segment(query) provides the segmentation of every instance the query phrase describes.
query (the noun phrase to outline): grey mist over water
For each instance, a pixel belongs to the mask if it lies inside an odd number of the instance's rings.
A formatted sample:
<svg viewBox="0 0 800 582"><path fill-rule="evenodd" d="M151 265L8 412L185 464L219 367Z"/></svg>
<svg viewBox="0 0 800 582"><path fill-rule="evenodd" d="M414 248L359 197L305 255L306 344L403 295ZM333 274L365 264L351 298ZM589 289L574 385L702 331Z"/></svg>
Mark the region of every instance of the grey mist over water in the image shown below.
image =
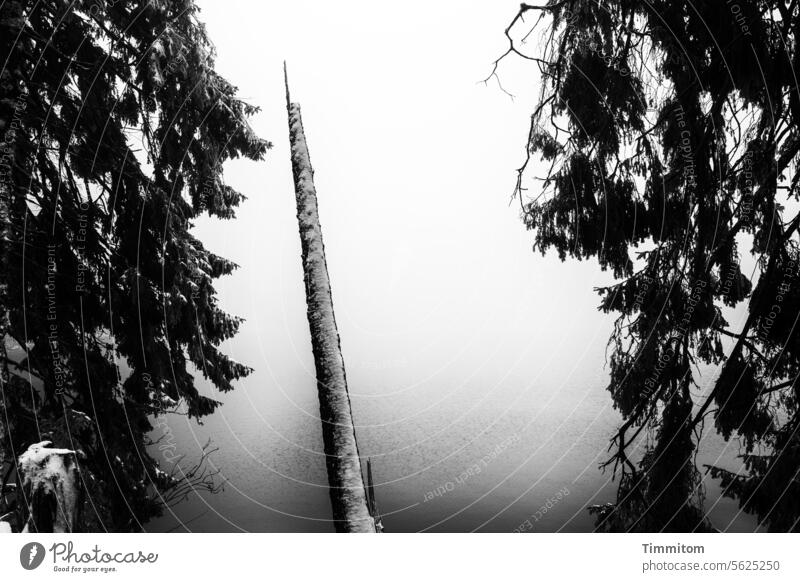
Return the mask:
<svg viewBox="0 0 800 582"><path fill-rule="evenodd" d="M584 507L613 500L617 483L598 469L619 419L607 392L606 345L613 320L597 311L595 287L613 280L593 262L566 262L531 251L532 236L522 226L518 201L509 204L516 168L521 164L534 88L524 64L507 61L501 76L514 101L493 82L480 83L503 48L500 34L519 4L511 1L465 7L459 2L411 3L369 27L362 26L367 3L324 5L296 2L268 6L239 1L199 3L217 48L219 71L240 87L242 98L263 108L252 125L275 145L263 163L236 161L226 166L226 180L248 196L234 222L199 221L195 230L210 249L237 262L241 268L218 284L223 308L246 319L239 335L223 346L228 354L256 369L229 394L217 394L201 379L200 388L225 404L201 426L183 417L170 417L167 424L178 451L193 459L210 436L219 450L211 459L226 480L224 493L191 497L147 526L152 531L331 531L330 510L302 276L288 144L281 63L288 60L293 98L300 102L315 175L330 278L361 453L373 459L377 498L387 531L512 531L528 518L535 531L591 531L593 520ZM751 532L756 525L708 480L706 505L716 528ZM709 439L697 460L737 467L738 444ZM303 21L303 35L290 35L295 23Z"/></svg>

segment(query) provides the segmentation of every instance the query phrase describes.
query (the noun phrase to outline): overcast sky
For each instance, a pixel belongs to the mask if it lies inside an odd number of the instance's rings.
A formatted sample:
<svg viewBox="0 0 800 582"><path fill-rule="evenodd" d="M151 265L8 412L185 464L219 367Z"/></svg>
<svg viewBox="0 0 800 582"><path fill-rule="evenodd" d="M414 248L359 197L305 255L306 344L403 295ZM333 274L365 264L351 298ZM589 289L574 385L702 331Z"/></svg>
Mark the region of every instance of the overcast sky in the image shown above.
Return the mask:
<svg viewBox="0 0 800 582"><path fill-rule="evenodd" d="M298 240L289 160L281 65L288 60L292 97L301 104L315 175L336 309L349 365L360 359L378 365L409 356L439 358L435 345L476 344L476 357L486 348L474 335L500 333L521 349L534 341L550 352L570 329L591 336L600 318L592 316L597 301L591 286L607 278L593 265L563 264L531 253L531 236L520 224L518 204L508 205L516 168L522 159L535 77L529 65L510 59L501 71L504 86L518 97L513 101L493 83L481 84L504 47L502 31L518 9L518 2L499 3L407 2L395 10L376 10L374 2L201 2L202 16L218 49L218 69L240 88L241 96L264 109L252 122L258 133L275 144L265 163L229 163L226 179L250 198L232 224L201 225L200 232L211 248L239 262L242 270L221 285L226 306L252 320L260 318L260 333L286 333L276 315L289 317L290 329L304 315Z"/></svg>

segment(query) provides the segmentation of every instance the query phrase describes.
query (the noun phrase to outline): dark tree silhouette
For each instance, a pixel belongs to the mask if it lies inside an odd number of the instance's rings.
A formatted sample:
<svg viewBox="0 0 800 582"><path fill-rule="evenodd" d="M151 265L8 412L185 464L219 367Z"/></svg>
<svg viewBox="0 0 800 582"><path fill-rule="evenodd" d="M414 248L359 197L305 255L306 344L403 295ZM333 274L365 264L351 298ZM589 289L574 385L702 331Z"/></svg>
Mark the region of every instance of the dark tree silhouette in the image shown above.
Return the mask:
<svg viewBox="0 0 800 582"><path fill-rule="evenodd" d="M614 285L599 289L601 311L618 314L609 346L610 393L624 420L612 440L609 464L620 479L616 503L594 508L599 530L678 531L704 530L711 527L703 512L701 476L693 458L704 421L711 413L717 431L741 442L745 467L738 473L710 467L730 495L772 531L797 531L800 518L800 421L798 417L800 342L797 327L800 305L797 156L800 151L798 73L800 53L800 3L739 0L732 2L631 2L623 0L560 0L537 6L523 4L506 31L509 49L495 64L491 79L505 56L528 58L541 77L541 92L530 123L526 163L520 168L515 193L522 203L525 225L535 233L535 248L579 259L595 258L618 279ZM734 325L725 320L721 307L747 303L746 322ZM699 384L698 365L717 365L720 372L707 391ZM740 260L751 253L758 265L754 278L742 272ZM645 452L633 455L635 445Z"/></svg>
<svg viewBox="0 0 800 582"><path fill-rule="evenodd" d="M195 468L186 475L147 454L152 419L178 410L199 418L212 412L219 403L197 392L193 367L222 392L251 370L220 352L219 343L235 334L241 321L218 308L213 281L235 269L235 264L208 251L191 233L192 220L204 213L229 220L244 196L222 182L222 162L240 156L261 160L270 144L255 136L245 120L257 110L236 98L236 88L214 71L214 51L192 1L84 0L78 2L9 0L0 4L0 264L0 335L3 339L0 426L0 461L3 465L0 510L5 504L16 529L28 518L25 498L15 505L10 490L18 457L33 443L52 440L53 446L78 451L79 481L86 494L80 527L91 530L138 530L184 487L187 479L204 479L208 474Z"/></svg>

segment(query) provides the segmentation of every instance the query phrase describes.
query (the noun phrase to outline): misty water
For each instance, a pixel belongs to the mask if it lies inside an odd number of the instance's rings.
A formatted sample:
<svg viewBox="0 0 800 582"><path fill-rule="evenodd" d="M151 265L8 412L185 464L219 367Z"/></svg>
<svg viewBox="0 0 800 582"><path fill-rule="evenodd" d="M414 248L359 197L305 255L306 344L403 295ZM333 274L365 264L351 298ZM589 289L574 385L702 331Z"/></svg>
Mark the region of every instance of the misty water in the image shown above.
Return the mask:
<svg viewBox="0 0 800 582"><path fill-rule="evenodd" d="M387 531L512 531L528 518L535 531L591 531L593 520L585 507L614 500L616 483L597 466L607 458L608 441L620 419L606 390L605 347L611 321L593 308L591 285L577 292L569 278L593 269L526 254L533 271L564 270L566 278L551 278L553 304L572 303L572 310L556 312L525 300L523 295L502 297L503 281L487 272L480 293L501 296L492 309L478 310L484 299L467 288L464 296L451 302L418 290L431 304L402 309L413 298L393 295L391 270L402 268L401 253L393 252L385 280L378 269L372 281L390 282L383 290L333 276L342 297L339 321L361 454L372 458L379 505ZM147 526L152 531L332 531L313 365L305 317L299 268L293 265L291 249L276 250L288 256L275 290L234 304L249 317L239 336L226 347L236 357L257 369L230 394L216 394L202 381L205 391L225 404L201 426L185 417L168 417L168 427L155 430L191 461L210 437L218 449L211 459L226 481L225 491L214 495L196 494ZM718 484L706 480L706 507L714 526L727 531L751 531L757 526L753 517L740 513L735 502L720 496ZM738 445L710 434L696 460L738 469ZM247 295L247 276L235 275L228 288ZM172 463L154 447L153 453L168 470ZM703 381L714 380L715 370L703 370ZM382 295L395 308L376 299ZM547 512L533 517L546 504Z"/></svg>
<svg viewBox="0 0 800 582"><path fill-rule="evenodd" d="M512 531L551 499L547 513L534 523L534 531L589 531L593 521L584 507L613 500L615 485L597 467L605 457L608 439L618 419L610 406L601 377L584 379L566 370L562 385L539 385L534 377L526 380L512 374L506 377L487 360L466 384L447 383L446 374L437 381L437 371L404 386L378 386L380 376L414 375L403 361L381 364L355 359L349 373L361 452L373 458L378 500L387 531ZM272 384L273 392L258 389L259 376L274 379L284 372L273 369L244 382L236 395L225 398L226 406L201 427L169 419L178 449L192 456L210 435L219 450L213 458L227 480L224 493L194 496L148 526L151 531L188 530L197 531L332 531L313 381L299 371L300 380ZM707 480L707 506L714 526L731 531L752 531L756 523L749 516L738 514L735 502L719 497L719 487ZM735 466L736 445L726 447L716 438L701 451L698 462L716 462L720 454L722 465ZM373 378L373 389L359 389L360 379ZM493 384L486 380L491 371L499 373Z"/></svg>
<svg viewBox="0 0 800 582"><path fill-rule="evenodd" d="M314 170L334 300L361 454L373 459L377 499L387 531L512 531L560 492L569 490L534 524L534 531L589 531L594 521L584 507L613 500L617 483L597 468L607 457L608 441L620 419L607 392L606 346L613 320L597 311L596 286L613 282L594 262L560 261L531 251L532 235L521 224L519 203L508 201L524 151L531 111L538 90L528 62L510 59L501 70L504 87L515 94L513 101L495 82L481 83L505 47L502 33L519 2L481 3L464 10L460 3L427 3L395 12L384 22L360 27L364 9L356 5L315 4L312 18L303 2L286 4L279 19L264 5L235 0L226 3L200 1L218 52L217 68L240 88L240 95L263 109L253 120L254 130L274 143L264 163L234 161L225 165L225 181L248 196L234 221L198 221L195 232L211 250L235 261L241 268L217 284L222 307L245 318L240 334L222 346L225 351L256 370L227 394L218 394L200 379L200 389L225 404L201 426L181 415L166 419L177 451L195 459L209 437L219 449L211 458L227 481L224 493L194 495L146 527L153 531L332 531L330 511L289 160L282 62L288 60L293 100L300 102ZM756 523L708 481L706 507L715 526L732 531L752 531ZM706 438L697 464L716 461L736 469L738 445ZM286 22L303 22L305 34L297 36ZM742 323L740 312L726 315L734 328ZM702 381L714 380L714 370L705 370Z"/></svg>

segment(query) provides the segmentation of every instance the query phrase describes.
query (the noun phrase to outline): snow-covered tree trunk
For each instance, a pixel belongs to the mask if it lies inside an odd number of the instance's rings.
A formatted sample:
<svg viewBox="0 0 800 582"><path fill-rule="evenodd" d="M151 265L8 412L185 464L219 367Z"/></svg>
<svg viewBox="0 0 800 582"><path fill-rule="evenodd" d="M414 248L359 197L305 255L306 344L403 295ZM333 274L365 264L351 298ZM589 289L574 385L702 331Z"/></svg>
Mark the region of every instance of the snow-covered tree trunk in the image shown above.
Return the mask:
<svg viewBox="0 0 800 582"><path fill-rule="evenodd" d="M330 285L320 224L311 163L303 129L299 104L290 102L287 88L287 104L289 119L291 152L307 301L307 312L315 361L322 428L331 500L336 530L340 532L375 532L374 520L369 513L355 433L338 331L335 320Z"/></svg>
<svg viewBox="0 0 800 582"><path fill-rule="evenodd" d="M45 533L49 532L64 533L79 531L79 518L81 502L81 492L76 454L73 450L48 448L51 441L44 441L30 446L28 450L20 456L18 464L24 497L28 506L28 519L23 531Z"/></svg>

